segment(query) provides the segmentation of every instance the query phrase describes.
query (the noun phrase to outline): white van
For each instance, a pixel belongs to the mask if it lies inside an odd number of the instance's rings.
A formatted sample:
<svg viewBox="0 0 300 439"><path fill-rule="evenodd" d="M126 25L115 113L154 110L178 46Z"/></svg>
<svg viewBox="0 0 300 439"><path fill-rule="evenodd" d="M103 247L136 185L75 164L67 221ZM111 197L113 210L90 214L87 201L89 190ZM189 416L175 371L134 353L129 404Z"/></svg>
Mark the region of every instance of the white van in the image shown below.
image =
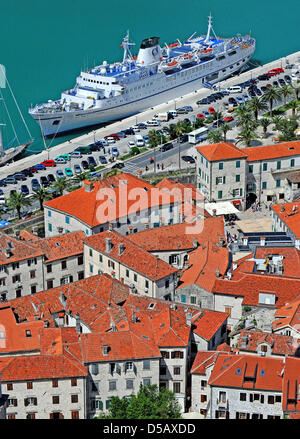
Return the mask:
<svg viewBox="0 0 300 439"><path fill-rule="evenodd" d="M242 92L242 88L239 86L232 86L230 87L229 87L225 90L228 91L230 93L238 93Z"/></svg>
<svg viewBox="0 0 300 439"><path fill-rule="evenodd" d="M146 125L151 127L152 126L158 126L158 122L155 120L150 120L146 122Z"/></svg>
<svg viewBox="0 0 300 439"><path fill-rule="evenodd" d="M175 118L175 116L176 118L178 114L176 110L172 110L168 112L171 116Z"/></svg>
<svg viewBox="0 0 300 439"><path fill-rule="evenodd" d="M141 147L145 145L145 142L142 136L143 135L135 135L135 142L136 146Z"/></svg>
<svg viewBox="0 0 300 439"><path fill-rule="evenodd" d="M5 195L0 195L0 205L5 205L6 203L6 199Z"/></svg>

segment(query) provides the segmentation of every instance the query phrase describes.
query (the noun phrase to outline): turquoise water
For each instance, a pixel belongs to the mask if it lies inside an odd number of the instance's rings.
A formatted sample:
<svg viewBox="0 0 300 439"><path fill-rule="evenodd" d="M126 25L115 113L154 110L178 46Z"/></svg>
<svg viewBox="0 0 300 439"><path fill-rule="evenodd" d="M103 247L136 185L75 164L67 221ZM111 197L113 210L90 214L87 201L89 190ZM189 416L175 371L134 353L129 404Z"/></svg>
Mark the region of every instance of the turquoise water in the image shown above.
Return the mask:
<svg viewBox="0 0 300 439"><path fill-rule="evenodd" d="M142 39L151 36L160 36L161 44L190 36L195 30L204 35L207 29L207 16L212 12L214 29L218 36L227 37L251 32L258 42L254 58L264 63L299 50L299 28L300 0L287 0L283 2L276 0L257 1L217 0L209 3L202 0L190 0L186 2L175 0L153 0L145 2L138 0L112 0L108 1L100 0L11 0L1 4L1 24L0 28L1 56L0 63L5 65L7 76L34 140L30 153L44 149L39 127L27 113L29 106L52 99L59 99L61 90L72 88L80 70L100 63L104 60L110 62L122 59L123 51L120 47L121 40L129 28L131 41L136 43L132 52L137 52ZM15 107L11 99L5 98L17 126L16 130L20 141L28 140L28 136L22 125L20 117L15 113ZM68 136L46 141L51 146L73 137ZM8 143L12 136L12 130L8 128L3 140ZM8 90L3 90L5 97Z"/></svg>

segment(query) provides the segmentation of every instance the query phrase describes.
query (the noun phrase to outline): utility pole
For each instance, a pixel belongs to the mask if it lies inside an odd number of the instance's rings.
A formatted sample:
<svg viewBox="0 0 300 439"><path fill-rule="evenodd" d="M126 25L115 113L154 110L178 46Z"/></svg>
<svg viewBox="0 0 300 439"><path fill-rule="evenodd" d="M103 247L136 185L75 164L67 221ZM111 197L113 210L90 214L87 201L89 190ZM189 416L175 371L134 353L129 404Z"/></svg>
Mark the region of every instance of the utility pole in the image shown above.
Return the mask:
<svg viewBox="0 0 300 439"><path fill-rule="evenodd" d="M177 138L178 146L178 156L179 166L179 170L181 170L181 159L180 155L181 151L180 144L180 137Z"/></svg>

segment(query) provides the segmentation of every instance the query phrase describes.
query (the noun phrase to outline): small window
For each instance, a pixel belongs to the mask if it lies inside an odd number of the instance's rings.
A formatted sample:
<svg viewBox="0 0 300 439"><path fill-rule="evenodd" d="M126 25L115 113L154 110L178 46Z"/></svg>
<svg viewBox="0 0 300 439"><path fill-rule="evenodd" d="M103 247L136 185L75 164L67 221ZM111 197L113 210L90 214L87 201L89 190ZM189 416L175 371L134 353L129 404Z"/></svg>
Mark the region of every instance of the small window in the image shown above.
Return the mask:
<svg viewBox="0 0 300 439"><path fill-rule="evenodd" d="M240 168L240 161L236 161L236 168Z"/></svg>
<svg viewBox="0 0 300 439"><path fill-rule="evenodd" d="M223 170L224 165L223 162L219 162L219 170Z"/></svg>
<svg viewBox="0 0 300 439"><path fill-rule="evenodd" d="M150 370L150 360L144 360L143 363L143 370Z"/></svg>
<svg viewBox="0 0 300 439"><path fill-rule="evenodd" d="M126 389L133 389L133 387L134 381L130 379L129 381L127 378L126 383Z"/></svg>
<svg viewBox="0 0 300 439"><path fill-rule="evenodd" d="M58 387L58 381L59 380L56 379L52 380L52 387Z"/></svg>
<svg viewBox="0 0 300 439"><path fill-rule="evenodd" d="M77 386L77 379L76 378L72 378L71 381L71 386Z"/></svg>
<svg viewBox="0 0 300 439"><path fill-rule="evenodd" d="M55 404L59 404L59 396L52 396L52 403Z"/></svg>
<svg viewBox="0 0 300 439"><path fill-rule="evenodd" d="M109 381L109 390L111 391L116 390L116 381Z"/></svg>
<svg viewBox="0 0 300 439"><path fill-rule="evenodd" d="M33 389L33 382L31 381L29 382L27 382L27 389Z"/></svg>
<svg viewBox="0 0 300 439"><path fill-rule="evenodd" d="M240 401L246 401L247 399L247 394L245 393L240 393Z"/></svg>
<svg viewBox="0 0 300 439"><path fill-rule="evenodd" d="M78 396L76 393L75 395L71 395L71 403L78 403Z"/></svg>
<svg viewBox="0 0 300 439"><path fill-rule="evenodd" d="M26 330L26 337L31 337L31 330Z"/></svg>

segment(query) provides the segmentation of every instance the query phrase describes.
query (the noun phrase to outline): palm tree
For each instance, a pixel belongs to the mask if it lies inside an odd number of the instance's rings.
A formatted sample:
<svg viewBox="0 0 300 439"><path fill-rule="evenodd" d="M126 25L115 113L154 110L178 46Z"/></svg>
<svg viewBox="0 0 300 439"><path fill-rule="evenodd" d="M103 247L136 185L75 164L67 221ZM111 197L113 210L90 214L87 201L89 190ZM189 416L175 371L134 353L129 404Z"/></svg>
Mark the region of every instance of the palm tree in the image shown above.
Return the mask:
<svg viewBox="0 0 300 439"><path fill-rule="evenodd" d="M286 84L287 85L282 86L281 91L281 93L283 97L284 101L284 105L286 105L286 103L287 97L293 94L293 90L292 87Z"/></svg>
<svg viewBox="0 0 300 439"><path fill-rule="evenodd" d="M281 93L279 89L277 87L273 86L272 86L268 88L268 89L264 94L262 98L264 101L269 103L270 114L272 118L272 115L273 105L275 101L279 101L281 97Z"/></svg>
<svg viewBox="0 0 300 439"><path fill-rule="evenodd" d="M248 105L246 105L249 110L253 112L256 122L258 119L258 117L259 111L263 110L267 110L267 106L265 102L261 99L256 96L255 96L246 104Z"/></svg>
<svg viewBox="0 0 300 439"><path fill-rule="evenodd" d="M65 189L67 188L68 184L68 183L65 177L60 177L62 178L58 178L52 185L52 188L61 196L62 196Z"/></svg>
<svg viewBox="0 0 300 439"><path fill-rule="evenodd" d="M242 129L237 137L237 139L236 144L241 143L245 143L247 147L250 147L253 140L257 140L258 138L257 134L256 133L253 129L249 128L244 128L243 131Z"/></svg>
<svg viewBox="0 0 300 439"><path fill-rule="evenodd" d="M212 144L215 143L219 143L223 141L223 137L222 133L218 130L212 130L214 131L210 131L207 136L207 140Z"/></svg>
<svg viewBox="0 0 300 439"><path fill-rule="evenodd" d="M278 131L279 129L282 118L282 116L278 115L274 115L272 118L272 123L273 123L276 130Z"/></svg>
<svg viewBox="0 0 300 439"><path fill-rule="evenodd" d="M153 129L149 131L148 135L149 139L149 143L150 147L154 148L155 147L159 145L159 137L156 131L156 130Z"/></svg>
<svg viewBox="0 0 300 439"><path fill-rule="evenodd" d="M50 192L45 188L41 186L38 189L34 190L34 199L39 201L40 205L40 210L44 211L44 207L43 205L44 201L46 201L52 198L52 196Z"/></svg>
<svg viewBox="0 0 300 439"><path fill-rule="evenodd" d="M30 206L31 205L31 201L21 192L13 192L9 197L7 203L8 208L12 210L16 210L18 215L19 221L21 218L21 209L26 206Z"/></svg>
<svg viewBox="0 0 300 439"><path fill-rule="evenodd" d="M271 124L271 120L267 117L262 117L259 121L259 122L263 129L264 134L263 137L264 138L266 139L267 137L267 129L270 124Z"/></svg>
<svg viewBox="0 0 300 439"><path fill-rule="evenodd" d="M244 104L235 108L234 111L237 117L237 126L240 126L244 128L248 127L253 124L254 120L253 119L253 114L245 104Z"/></svg>
<svg viewBox="0 0 300 439"><path fill-rule="evenodd" d="M295 83L299 85L293 85L292 86L296 99L299 100L300 86L297 80L297 83Z"/></svg>
<svg viewBox="0 0 300 439"><path fill-rule="evenodd" d="M299 102L296 101L298 100L291 100L293 101L289 102L288 107L290 109L292 109L292 117L295 117L296 111L299 109L300 105L299 107Z"/></svg>
<svg viewBox="0 0 300 439"><path fill-rule="evenodd" d="M221 125L219 129L220 129L220 130L223 134L223 139L225 143L227 139L226 140L226 135L229 130L231 129L229 125L226 123L225 123Z"/></svg>

